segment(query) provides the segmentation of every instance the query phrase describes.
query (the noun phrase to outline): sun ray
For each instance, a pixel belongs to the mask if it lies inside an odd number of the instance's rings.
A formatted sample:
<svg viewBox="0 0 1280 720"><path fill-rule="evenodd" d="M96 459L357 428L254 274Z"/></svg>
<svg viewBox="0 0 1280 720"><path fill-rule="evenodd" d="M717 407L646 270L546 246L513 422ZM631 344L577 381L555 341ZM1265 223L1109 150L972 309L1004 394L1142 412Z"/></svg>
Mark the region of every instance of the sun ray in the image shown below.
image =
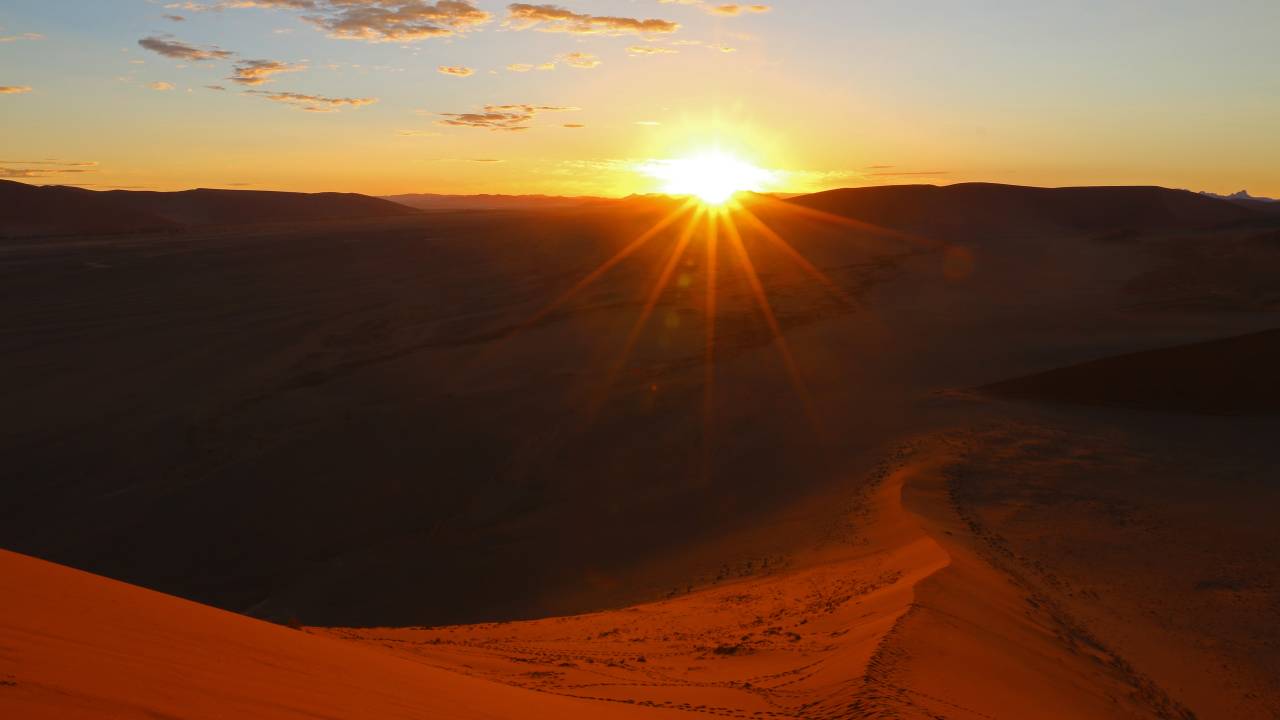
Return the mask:
<svg viewBox="0 0 1280 720"><path fill-rule="evenodd" d="M805 206L785 201L767 195L759 194L754 196L774 208L810 218L859 230L929 248L947 247L947 243L911 233Z"/></svg>
<svg viewBox="0 0 1280 720"><path fill-rule="evenodd" d="M725 212L724 223L726 239L733 250L743 270L756 303L772 334L790 379L801 401L804 411L817 430L822 431L813 407L812 399L802 378L790 347L783 334L780 325L770 304L765 290L732 216Z"/></svg>
<svg viewBox="0 0 1280 720"><path fill-rule="evenodd" d="M636 238L550 303L512 331L522 330L536 324L636 251L685 214L688 210L696 205L696 199L689 199L659 221L652 227Z"/></svg>
<svg viewBox="0 0 1280 720"><path fill-rule="evenodd" d="M700 207L696 198L689 198L675 209L657 221L654 225L625 246L603 263L537 312L525 319L495 331L489 341L481 344L471 361L459 367L470 368L486 363L516 337L537 324L616 265L639 249L691 209ZM466 370L458 369L459 375Z"/></svg>
<svg viewBox="0 0 1280 720"><path fill-rule="evenodd" d="M733 210L741 214L751 225L758 232L780 249L807 273L824 285L843 302L851 308L861 304L827 275L815 266L780 235L747 208L740 203L735 202L732 206Z"/></svg>
<svg viewBox="0 0 1280 720"><path fill-rule="evenodd" d="M698 207L686 223L674 247L655 282L636 321L633 326L617 359L611 368L602 389L600 397L591 413L593 417L605 400L616 379L636 345L661 296L691 243L700 221L706 211L705 207Z"/></svg>
<svg viewBox="0 0 1280 720"><path fill-rule="evenodd" d="M648 298L640 316L628 339L627 345L624 349L624 357L634 346L644 325L653 311L662 293L668 284L687 248L691 242L699 221L705 212L705 208L700 207L695 212L681 233L673 250L661 272Z"/></svg>
<svg viewBox="0 0 1280 720"><path fill-rule="evenodd" d="M714 418L715 358L717 296L718 212L707 212L706 258L706 329L704 367L703 425L704 449L704 471L708 478L711 473L711 458L714 445L713 424Z"/></svg>

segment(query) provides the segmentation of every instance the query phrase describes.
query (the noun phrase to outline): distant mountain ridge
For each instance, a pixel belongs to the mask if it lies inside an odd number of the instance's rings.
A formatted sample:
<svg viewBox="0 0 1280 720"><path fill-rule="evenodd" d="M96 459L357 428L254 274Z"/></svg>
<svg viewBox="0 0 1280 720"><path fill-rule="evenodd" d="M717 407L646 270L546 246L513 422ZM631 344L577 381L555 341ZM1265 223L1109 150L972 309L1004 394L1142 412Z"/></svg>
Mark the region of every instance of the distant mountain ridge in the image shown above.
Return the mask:
<svg viewBox="0 0 1280 720"><path fill-rule="evenodd" d="M951 185L897 185L832 190L791 198L789 202L897 230L937 234L959 239L973 236L1068 232L1145 232L1212 227L1264 217L1256 208L1187 191L1151 186L1114 186L1043 188L985 183L964 183Z"/></svg>
<svg viewBox="0 0 1280 720"><path fill-rule="evenodd" d="M38 186L0 180L0 237L30 237L170 231L190 227L255 223L386 217L414 214L413 209L381 199L350 193L300 193L261 191L202 189L174 192L128 191L94 191L64 186Z"/></svg>
<svg viewBox="0 0 1280 720"><path fill-rule="evenodd" d="M957 239L982 235L1048 234L1064 232L1129 233L1201 228L1274 218L1280 211L1280 203L1237 194L1228 198L1151 186L1041 188L985 183L964 183L952 185L899 185L840 189L786 198L786 202L845 216L895 230L935 234ZM178 192L126 191L95 191L63 186L38 186L0 180L0 237L29 237L173 231L193 227L255 223L335 220L403 216L426 210L535 210L583 208L628 201L601 198L534 195L399 195L380 198L350 193L299 193L247 190L198 189Z"/></svg>
<svg viewBox="0 0 1280 720"><path fill-rule="evenodd" d="M1227 200L1267 202L1267 203L1280 202L1278 199L1251 195L1247 190L1241 190L1237 192L1225 195L1205 191L1201 191L1199 194L1215 198Z"/></svg>
<svg viewBox="0 0 1280 720"><path fill-rule="evenodd" d="M1255 196L1251 195L1246 189L1227 195L1221 195L1203 191L1199 194L1209 197L1219 199L1266 213L1273 216L1280 215L1280 199Z"/></svg>
<svg viewBox="0 0 1280 720"><path fill-rule="evenodd" d="M469 195L422 193L382 196L382 199L422 210L517 210L579 207L608 201L607 199L593 196L551 196L538 194L526 195L510 195L488 194Z"/></svg>

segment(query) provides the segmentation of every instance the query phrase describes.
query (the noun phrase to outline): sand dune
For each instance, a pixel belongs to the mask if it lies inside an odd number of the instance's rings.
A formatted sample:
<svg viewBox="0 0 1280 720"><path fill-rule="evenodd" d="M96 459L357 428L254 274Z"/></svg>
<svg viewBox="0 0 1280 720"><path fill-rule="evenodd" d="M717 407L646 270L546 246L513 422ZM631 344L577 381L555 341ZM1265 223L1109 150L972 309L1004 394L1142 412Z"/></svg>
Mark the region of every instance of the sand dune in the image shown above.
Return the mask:
<svg viewBox="0 0 1280 720"><path fill-rule="evenodd" d="M840 189L794 198L791 202L894 228L964 237L1053 232L1132 233L1203 228L1250 220L1261 215L1259 211L1227 201L1186 191L1154 187L1090 187L1038 188L982 183L961 183L947 186L921 185Z"/></svg>
<svg viewBox="0 0 1280 720"><path fill-rule="evenodd" d="M1008 717L1118 718L1189 716L1178 703L1095 640L1047 597L990 563L948 499L946 470L959 448L942 436L916 441L883 470L851 508L851 533L801 561L805 567L734 583L673 600L611 612L527 622L423 629L332 630L334 636L386 647L487 678L574 697L696 711L725 717L842 718L852 717L955 718Z"/></svg>
<svg viewBox="0 0 1280 720"><path fill-rule="evenodd" d="M1276 413L1280 408L1280 329L1247 335L1117 356L1001 382L982 388L987 392L1007 397L1095 405L1107 405L1159 410L1223 414L1246 413Z"/></svg>
<svg viewBox="0 0 1280 720"><path fill-rule="evenodd" d="M270 222L313 221L387 217L410 214L402 206L384 200L354 193L297 193L266 191L196 189L181 192L109 191L104 193L111 202L150 213L167 220L187 226L224 225Z"/></svg>
<svg viewBox="0 0 1280 720"><path fill-rule="evenodd" d="M6 648L0 708L23 717L222 717L229 713L258 717L614 717L713 716L829 719L851 717L1050 717L1091 718L1191 717L1183 708L1066 614L1055 599L989 561L981 541L948 500L947 471L961 447L943 436L913 442L879 470L848 509L846 530L809 554L797 566L665 601L613 611L534 621L453 627L289 630L9 553L1 554L0 635Z"/></svg>
<svg viewBox="0 0 1280 720"><path fill-rule="evenodd" d="M128 191L124 190L94 191L62 186L35 186L0 180L0 237L16 238L163 231L197 226L388 217L409 214L412 210L394 202L352 193L300 193L234 190L199 189L177 192Z"/></svg>
<svg viewBox="0 0 1280 720"><path fill-rule="evenodd" d="M466 212L199 231L176 237L85 238L0 245L0 281L20 302L8 307L12 332L0 336L4 397L15 410L0 421L0 446L6 459L0 541L7 548L259 617L339 625L437 624L548 616L622 606L730 578L803 549L834 511L813 499L864 471L888 442L956 417L930 400L938 394L1103 356L1274 326L1276 249L1242 231L1159 235L1117 244L1090 233L921 245L888 232L830 223L761 199L750 206L842 290L840 298L745 222L742 233L813 404L806 411L740 268L726 259L720 266L713 434L704 427L705 253L690 253L622 367L613 369L679 231L671 227L578 297L527 327L529 318L673 209L673 203L642 199L571 211Z"/></svg>
<svg viewBox="0 0 1280 720"><path fill-rule="evenodd" d="M0 238L36 237L78 234L108 234L142 232L153 232L176 229L177 224L144 211L119 205L112 202L100 193L70 187L38 187L6 180L0 180Z"/></svg>
<svg viewBox="0 0 1280 720"><path fill-rule="evenodd" d="M622 718L663 716L620 705L606 706L524 690L457 674L381 651L251 619L0 550L0 716L25 720L60 720L114 718L401 718L479 720L502 717L548 718Z"/></svg>
<svg viewBox="0 0 1280 720"><path fill-rule="evenodd" d="M386 196L384 199L421 210L521 210L571 208L578 208L590 205L611 202L602 198L579 196L517 195L501 195L489 194L467 195L416 193Z"/></svg>
<svg viewBox="0 0 1280 720"><path fill-rule="evenodd" d="M1063 629L1082 647L1102 647L1125 661L1124 665L1202 719L1273 718L1280 712L1280 684L1273 669L1280 660L1280 628L1273 620L1280 603L1280 566L1273 551L1280 537L1275 521L1277 463L1270 446L1280 429L1277 418L1158 414L1094 408L1043 408L1021 405L1004 408L994 423L967 431L957 439L963 449L950 471L950 497L985 556L1031 592L1041 607L1063 612L1073 621Z"/></svg>
<svg viewBox="0 0 1280 720"><path fill-rule="evenodd" d="M786 246L741 215L738 233L758 275L754 283L725 234L717 267L715 333L708 344L708 242L671 264L679 224L631 245L680 203L646 197L569 209L437 212L374 218L214 227L169 234L9 241L0 245L0 282L14 297L0 341L0 392L12 411L0 419L0 541L6 548L256 617L352 629L325 631L404 661L611 709L793 717L1015 716L1265 718L1277 706L1270 618L1276 601L1265 516L1276 506L1273 409L1228 417L1032 402L965 390L1066 367L1071 378L1049 385L1118 406L1196 386L1234 412L1266 395L1266 346L1278 321L1280 253L1266 220L1233 221L1214 200L1145 190L1065 195L1066 216L1024 200L1060 191L959 189L1003 200L952 216L950 194L932 189L900 228L850 217L856 203L815 214L811 198L743 200ZM594 284L564 302L565 292L620 251L631 253ZM1253 337L1210 347L1208 376L1190 344L1231 336ZM915 437L909 458L892 450ZM757 306L763 289L774 322Z"/></svg>

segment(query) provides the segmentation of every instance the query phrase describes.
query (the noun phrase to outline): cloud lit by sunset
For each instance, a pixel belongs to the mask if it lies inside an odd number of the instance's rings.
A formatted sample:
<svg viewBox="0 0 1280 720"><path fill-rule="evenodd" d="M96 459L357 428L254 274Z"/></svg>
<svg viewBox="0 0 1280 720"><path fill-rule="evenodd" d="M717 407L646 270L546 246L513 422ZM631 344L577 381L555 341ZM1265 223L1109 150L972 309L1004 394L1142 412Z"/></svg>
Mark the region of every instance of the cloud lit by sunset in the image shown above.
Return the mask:
<svg viewBox="0 0 1280 720"><path fill-rule="evenodd" d="M1218 9L1183 2L1162 10L1160 33L1136 32L1147 20L1134 8L1099 2L1055 7L1005 1L975 9L943 2L922 13L892 2L718 2L714 0L608 0L511 4L486 0L144 0L113 2L18 0L0 9L0 85L6 129L0 143L3 154L99 163L86 185L173 188L240 185L294 190L621 195L661 191L664 181L635 167L656 167L711 147L725 147L779 173L773 189L793 192L904 181L944 183L977 179L1030 184L1147 183L1228 191L1242 186L1277 195L1277 151L1268 123L1252 119L1280 112L1249 71L1280 63L1274 44L1259 41L1276 17L1267 4L1239 3L1229 28ZM500 157L503 168L441 164L439 157ZM1205 95L1216 99L1212 118L1195 108ZM88 113L95 123L72 133L70 124ZM576 108L569 120L544 108Z"/></svg>

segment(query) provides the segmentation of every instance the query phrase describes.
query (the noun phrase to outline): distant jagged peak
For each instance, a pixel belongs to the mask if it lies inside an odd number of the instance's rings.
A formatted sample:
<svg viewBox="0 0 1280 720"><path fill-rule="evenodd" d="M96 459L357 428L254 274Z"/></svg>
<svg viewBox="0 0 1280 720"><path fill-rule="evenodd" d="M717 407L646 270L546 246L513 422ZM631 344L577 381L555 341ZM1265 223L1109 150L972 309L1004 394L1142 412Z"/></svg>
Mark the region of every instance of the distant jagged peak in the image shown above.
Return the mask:
<svg viewBox="0 0 1280 720"><path fill-rule="evenodd" d="M1280 199L1265 197L1251 195L1247 190L1243 189L1238 192L1224 195L1206 191L1200 191L1201 195L1227 200L1242 200L1264 202L1280 202Z"/></svg>

